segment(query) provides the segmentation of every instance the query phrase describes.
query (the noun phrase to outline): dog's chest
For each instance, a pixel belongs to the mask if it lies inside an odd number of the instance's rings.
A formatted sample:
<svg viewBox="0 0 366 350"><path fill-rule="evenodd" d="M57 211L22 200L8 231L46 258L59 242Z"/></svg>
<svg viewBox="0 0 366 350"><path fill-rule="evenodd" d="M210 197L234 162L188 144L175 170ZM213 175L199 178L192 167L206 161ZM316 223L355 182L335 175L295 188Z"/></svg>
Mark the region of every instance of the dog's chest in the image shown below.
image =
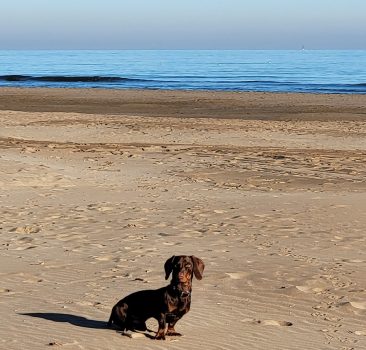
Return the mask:
<svg viewBox="0 0 366 350"><path fill-rule="evenodd" d="M168 303L168 309L169 313L177 313L188 312L190 305L190 297L185 297L183 298L171 298Z"/></svg>

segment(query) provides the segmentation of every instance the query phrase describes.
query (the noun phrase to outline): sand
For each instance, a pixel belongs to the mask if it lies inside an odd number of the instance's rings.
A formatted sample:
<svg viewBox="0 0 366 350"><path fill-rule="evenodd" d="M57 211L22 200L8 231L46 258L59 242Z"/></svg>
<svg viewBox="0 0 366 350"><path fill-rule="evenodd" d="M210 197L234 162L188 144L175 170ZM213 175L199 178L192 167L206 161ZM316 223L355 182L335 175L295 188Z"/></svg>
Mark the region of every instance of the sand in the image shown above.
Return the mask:
<svg viewBox="0 0 366 350"><path fill-rule="evenodd" d="M366 96L200 92L39 89L0 89L0 317L0 349L138 349L366 349L366 344L366 116ZM178 322L176 329L185 335L155 342L139 333L127 337L104 327L114 303L130 292L165 286L163 263L174 254L196 255L204 260L206 267L202 281L193 280L192 310ZM151 319L149 326L156 329L157 323Z"/></svg>

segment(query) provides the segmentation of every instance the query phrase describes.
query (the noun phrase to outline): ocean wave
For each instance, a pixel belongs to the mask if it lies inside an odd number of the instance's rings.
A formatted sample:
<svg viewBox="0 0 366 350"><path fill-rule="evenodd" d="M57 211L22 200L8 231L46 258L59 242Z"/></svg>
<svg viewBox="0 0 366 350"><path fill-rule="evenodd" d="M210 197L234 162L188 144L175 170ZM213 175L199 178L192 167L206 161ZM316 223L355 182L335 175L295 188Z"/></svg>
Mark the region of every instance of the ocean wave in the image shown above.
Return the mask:
<svg viewBox="0 0 366 350"><path fill-rule="evenodd" d="M233 91L261 91L284 92L302 92L325 93L366 93L366 83L324 83L296 80L287 80L283 79L279 76L264 75L253 79L252 76L246 78L242 75L235 76L231 75L224 76L220 75L200 75L194 76L189 74L181 75L159 75L151 76L146 79L140 78L131 78L112 75L108 76L92 75L88 76L80 75L35 75L9 74L7 75L0 75L0 86L12 86L12 85L24 87L59 87L112 88L165 89L170 90L174 89L183 90L210 90Z"/></svg>
<svg viewBox="0 0 366 350"><path fill-rule="evenodd" d="M90 83L97 82L101 83L128 82L138 81L143 82L147 82L150 80L142 79L130 78L110 76L61 76L63 75L57 76L42 76L20 75L0 75L0 81L13 82L25 82L29 81L44 82L61 82L70 83L75 82Z"/></svg>

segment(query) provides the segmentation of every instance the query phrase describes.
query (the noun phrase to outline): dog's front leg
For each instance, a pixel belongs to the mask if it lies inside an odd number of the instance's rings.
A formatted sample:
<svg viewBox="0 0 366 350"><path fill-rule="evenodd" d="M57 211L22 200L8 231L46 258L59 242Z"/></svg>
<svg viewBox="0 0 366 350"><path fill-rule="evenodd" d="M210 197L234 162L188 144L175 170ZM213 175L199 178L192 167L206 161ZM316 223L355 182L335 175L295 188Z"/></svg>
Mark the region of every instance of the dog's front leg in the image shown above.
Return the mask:
<svg viewBox="0 0 366 350"><path fill-rule="evenodd" d="M165 336L166 322L166 317L165 313L161 313L159 316L158 321L158 325L159 325L157 333L155 337L155 339L160 340L165 340Z"/></svg>
<svg viewBox="0 0 366 350"><path fill-rule="evenodd" d="M168 324L168 328L166 334L168 336L182 336L182 334L178 332L176 332L174 326L175 328L175 325L179 319L179 318L173 322Z"/></svg>
<svg viewBox="0 0 366 350"><path fill-rule="evenodd" d="M168 336L182 336L182 334L175 331L175 325L186 312L185 310L182 312L180 312L175 315L170 315L172 316L167 319L168 326L166 334Z"/></svg>

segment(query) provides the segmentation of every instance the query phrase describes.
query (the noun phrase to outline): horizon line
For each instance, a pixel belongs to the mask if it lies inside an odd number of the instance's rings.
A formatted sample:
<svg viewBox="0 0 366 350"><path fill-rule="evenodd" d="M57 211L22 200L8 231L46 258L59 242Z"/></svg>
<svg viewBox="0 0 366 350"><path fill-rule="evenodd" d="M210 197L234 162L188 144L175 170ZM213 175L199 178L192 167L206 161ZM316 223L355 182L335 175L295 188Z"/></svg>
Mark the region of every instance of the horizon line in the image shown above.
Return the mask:
<svg viewBox="0 0 366 350"><path fill-rule="evenodd" d="M0 51L366 51L366 48L311 48L302 47L298 48L201 48L137 48L0 48Z"/></svg>

